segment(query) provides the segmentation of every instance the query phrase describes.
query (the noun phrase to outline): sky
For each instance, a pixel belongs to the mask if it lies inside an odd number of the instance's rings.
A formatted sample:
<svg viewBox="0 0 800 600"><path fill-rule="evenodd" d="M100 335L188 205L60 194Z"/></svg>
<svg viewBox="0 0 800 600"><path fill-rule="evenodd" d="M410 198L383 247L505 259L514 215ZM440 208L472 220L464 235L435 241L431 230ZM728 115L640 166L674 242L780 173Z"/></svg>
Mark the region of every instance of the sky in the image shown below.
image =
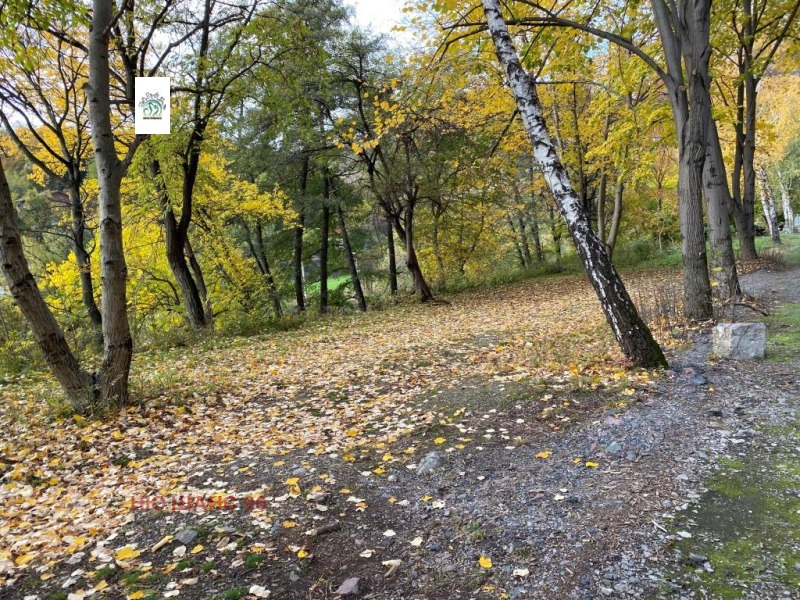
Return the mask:
<svg viewBox="0 0 800 600"><path fill-rule="evenodd" d="M391 34L392 27L399 24L403 15L402 10L406 0L347 0L347 3L356 7L356 19L359 24L365 27L370 26L374 31L382 33Z"/></svg>

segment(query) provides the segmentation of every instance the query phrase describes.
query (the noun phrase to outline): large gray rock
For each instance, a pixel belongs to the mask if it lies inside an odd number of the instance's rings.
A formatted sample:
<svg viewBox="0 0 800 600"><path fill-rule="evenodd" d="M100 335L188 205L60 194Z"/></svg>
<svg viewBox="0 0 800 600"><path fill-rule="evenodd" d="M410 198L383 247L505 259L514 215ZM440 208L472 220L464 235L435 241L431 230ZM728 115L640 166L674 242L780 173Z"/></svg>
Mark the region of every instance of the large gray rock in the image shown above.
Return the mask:
<svg viewBox="0 0 800 600"><path fill-rule="evenodd" d="M766 342L766 326L762 323L724 323L716 326L713 332L713 345L712 352L720 357L738 360L746 360L764 357Z"/></svg>
<svg viewBox="0 0 800 600"><path fill-rule="evenodd" d="M354 577L352 577L345 580L334 593L342 597L357 596L361 593L361 579Z"/></svg>

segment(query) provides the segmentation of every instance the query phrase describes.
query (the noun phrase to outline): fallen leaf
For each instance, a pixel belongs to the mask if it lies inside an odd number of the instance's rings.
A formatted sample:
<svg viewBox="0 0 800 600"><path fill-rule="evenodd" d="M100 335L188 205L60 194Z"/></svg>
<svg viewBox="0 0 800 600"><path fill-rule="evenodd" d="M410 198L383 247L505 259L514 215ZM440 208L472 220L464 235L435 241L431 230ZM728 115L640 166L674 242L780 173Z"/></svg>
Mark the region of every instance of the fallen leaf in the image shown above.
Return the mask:
<svg viewBox="0 0 800 600"><path fill-rule="evenodd" d="M586 467L591 468L595 468L599 467L599 463L590 461L587 461L585 464Z"/></svg>
<svg viewBox="0 0 800 600"><path fill-rule="evenodd" d="M190 552L190 554L197 554L203 550L204 546L199 544L198 543Z"/></svg>
<svg viewBox="0 0 800 600"><path fill-rule="evenodd" d="M297 523L295 521L291 520L284 520L282 524L283 528L289 529L292 528L296 527Z"/></svg>
<svg viewBox="0 0 800 600"><path fill-rule="evenodd" d="M536 454L535 458L543 459L547 459L548 458L552 455L552 451L548 450L547 451L543 451Z"/></svg>
<svg viewBox="0 0 800 600"><path fill-rule="evenodd" d="M479 560L478 561L481 568L488 569L492 568L493 564L491 558L489 557L484 556L480 556Z"/></svg>
<svg viewBox="0 0 800 600"><path fill-rule="evenodd" d="M411 546L420 547L423 542L423 538L421 537L417 537L410 542Z"/></svg>
<svg viewBox="0 0 800 600"><path fill-rule="evenodd" d="M384 537L392 537L396 536L396 532L394 530L388 529L390 530L386 530L383 534Z"/></svg>
<svg viewBox="0 0 800 600"><path fill-rule="evenodd" d="M530 573L528 569L526 568L518 568L513 570L513 576L520 577L527 577Z"/></svg>
<svg viewBox="0 0 800 600"><path fill-rule="evenodd" d="M446 442L447 441L445 438L439 437L434 440L434 442L435 444L440 445Z"/></svg>
<svg viewBox="0 0 800 600"><path fill-rule="evenodd" d="M402 559L391 559L393 560L382 561L382 565L389 567L388 571L384 575L384 579L392 576L402 563Z"/></svg>
<svg viewBox="0 0 800 600"><path fill-rule="evenodd" d="M115 559L121 561L125 561L133 559L139 557L141 554L141 552L130 546L125 546L117 551L115 554Z"/></svg>
<svg viewBox="0 0 800 600"><path fill-rule="evenodd" d="M359 556L363 558L371 558L375 553L373 549L368 549L361 552Z"/></svg>

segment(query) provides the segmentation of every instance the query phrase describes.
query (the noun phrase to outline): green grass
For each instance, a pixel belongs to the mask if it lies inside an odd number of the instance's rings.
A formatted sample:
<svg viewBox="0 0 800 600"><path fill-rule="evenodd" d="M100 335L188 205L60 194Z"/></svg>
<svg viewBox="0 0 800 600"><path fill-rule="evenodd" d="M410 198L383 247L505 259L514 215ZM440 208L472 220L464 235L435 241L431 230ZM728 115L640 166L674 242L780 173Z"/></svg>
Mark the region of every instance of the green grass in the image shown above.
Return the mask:
<svg viewBox="0 0 800 600"><path fill-rule="evenodd" d="M713 573L702 572L693 585L715 599L726 600L742 597L750 583L762 579L779 584L788 589L800 589L800 572L793 566L800 562L800 501L796 493L800 483L800 459L793 452L763 453L756 449L743 458L720 460L721 470L708 482L708 490L695 514L690 515L696 525L691 530L694 537L678 544L685 557L692 552L707 556L714 569ZM792 448L800 442L800 421L786 427L766 428L763 433L768 440L778 442L780 448Z"/></svg>
<svg viewBox="0 0 800 600"><path fill-rule="evenodd" d="M767 358L772 361L783 362L797 358L800 354L800 304L794 303L785 306L768 318L767 323L769 331L767 350Z"/></svg>

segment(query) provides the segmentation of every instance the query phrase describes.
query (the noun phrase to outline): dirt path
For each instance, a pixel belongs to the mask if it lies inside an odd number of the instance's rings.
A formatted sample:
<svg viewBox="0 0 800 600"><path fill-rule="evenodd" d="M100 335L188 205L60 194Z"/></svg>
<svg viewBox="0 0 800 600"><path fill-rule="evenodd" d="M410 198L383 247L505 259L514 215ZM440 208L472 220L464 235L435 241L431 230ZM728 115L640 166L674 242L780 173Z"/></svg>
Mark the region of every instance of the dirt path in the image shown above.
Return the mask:
<svg viewBox="0 0 800 600"><path fill-rule="evenodd" d="M768 318L774 358L756 363L708 362L709 333L695 332L691 350L670 354L672 369L655 381L645 373L614 388L613 373L595 372L591 363L576 363L562 376L518 376L517 358L530 350L559 353L558 344L576 331L582 341L596 332L596 321L551 336L536 327L535 314L556 318L559 298L543 294L537 304L516 291L504 303L503 330L492 330L490 315L480 325L460 307L439 310L451 319L435 327L457 333L435 345L419 331L407 337L416 358L371 363L345 345L324 351L352 355L328 385L310 383L322 353L302 363L302 378L292 379L293 362L275 357L264 373L273 392L234 403L230 396L162 418L178 437L164 441L140 424L126 432L141 439L126 485L151 480L151 498L164 494L166 506L129 513L118 530L60 563L19 580L0 597L63 600L106 583L112 591L97 591L97 598L249 598L306 599L336 598L335 590L349 578L359 578L357 597L386 599L515 598L585 600L604 598L798 598L798 495L800 491L798 355L791 312ZM745 280L747 290L774 305L800 301L800 271L750 274ZM173 510L177 486L208 495L217 490L233 495L231 510ZM166 482L148 462L167 447L164 462L176 479ZM491 292L469 309L481 314L499 302ZM367 413L356 413L346 394L357 389ZM342 452L336 444L349 438L370 443ZM392 386L402 386L403 409L381 399L396 397ZM142 553L129 561L110 558L128 547ZM237 431L225 431L231 411L239 411ZM310 424L307 430L282 431L300 421ZM277 405L271 397L284 393L292 402ZM264 504L245 506L245 491ZM368 354L380 355L384 337ZM515 329L513 315L529 319ZM351 430L367 414L368 426ZM366 336L358 327L349 336ZM181 456L182 443L193 451Z"/></svg>

